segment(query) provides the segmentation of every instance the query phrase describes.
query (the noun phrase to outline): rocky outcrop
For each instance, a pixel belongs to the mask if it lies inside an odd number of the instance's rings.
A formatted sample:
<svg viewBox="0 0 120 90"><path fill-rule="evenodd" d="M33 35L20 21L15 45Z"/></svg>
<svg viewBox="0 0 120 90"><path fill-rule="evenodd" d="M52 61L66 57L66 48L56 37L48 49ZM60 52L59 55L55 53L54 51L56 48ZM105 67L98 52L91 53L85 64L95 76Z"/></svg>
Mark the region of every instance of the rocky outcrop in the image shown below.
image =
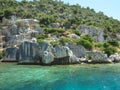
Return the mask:
<svg viewBox="0 0 120 90"><path fill-rule="evenodd" d="M51 52L45 51L44 52L42 59L42 63L45 64L52 64L50 63L54 61L54 56Z"/></svg>
<svg viewBox="0 0 120 90"><path fill-rule="evenodd" d="M55 57L54 62L53 60L52 64L67 64L71 63L70 60L70 58L73 54L71 50L66 46L55 46L54 48L54 52L53 52Z"/></svg>
<svg viewBox="0 0 120 90"><path fill-rule="evenodd" d="M87 52L87 54L88 62L93 63L110 63L112 62L108 59L107 55L100 52ZM92 60L89 60L90 59Z"/></svg>
<svg viewBox="0 0 120 90"><path fill-rule="evenodd" d="M39 46L37 43L29 42L30 41L26 41L22 43L21 44L19 47L19 58L18 62L19 64L22 63L37 63L35 64L40 63L41 63L40 57L39 54L40 47Z"/></svg>
<svg viewBox="0 0 120 90"><path fill-rule="evenodd" d="M59 28L60 27L60 23L51 23L51 27L54 28Z"/></svg>
<svg viewBox="0 0 120 90"><path fill-rule="evenodd" d="M68 53L68 48L64 46L55 46L54 48L54 52L55 58L62 58L68 56L69 56Z"/></svg>
<svg viewBox="0 0 120 90"><path fill-rule="evenodd" d="M81 25L77 27L78 28L76 29L81 31L81 36L88 34L90 34L96 41L100 42L104 42L104 31L102 29L94 28L88 26L82 25Z"/></svg>
<svg viewBox="0 0 120 90"><path fill-rule="evenodd" d="M109 59L114 62L120 62L120 55L117 53L114 54L109 56Z"/></svg>
<svg viewBox="0 0 120 90"><path fill-rule="evenodd" d="M72 52L68 47L64 46L56 46L53 48L51 44L47 42L44 41L40 43L39 44L27 41L26 41L22 43L19 48L19 59L18 63L20 64L22 63L26 63L41 64L65 64L63 63L69 64L69 56L70 58L73 54Z"/></svg>
<svg viewBox="0 0 120 90"><path fill-rule="evenodd" d="M72 55L71 57L70 55L69 62L69 63L76 64L76 63L80 63L80 59L74 55Z"/></svg>
<svg viewBox="0 0 120 90"><path fill-rule="evenodd" d="M7 48L5 52L5 56L3 57L3 61L10 61L8 62L12 61L10 62L15 61L19 61L17 60L18 52L18 48L14 48L16 47L12 48Z"/></svg>
<svg viewBox="0 0 120 90"><path fill-rule="evenodd" d="M77 40L81 38L77 35L75 34L74 34L69 34L68 37L71 38L76 39Z"/></svg>
<svg viewBox="0 0 120 90"><path fill-rule="evenodd" d="M81 57L85 57L86 55L86 51L84 47L80 45L76 45L71 43L66 43L66 46L69 47L69 48L73 53L76 57L80 58Z"/></svg>

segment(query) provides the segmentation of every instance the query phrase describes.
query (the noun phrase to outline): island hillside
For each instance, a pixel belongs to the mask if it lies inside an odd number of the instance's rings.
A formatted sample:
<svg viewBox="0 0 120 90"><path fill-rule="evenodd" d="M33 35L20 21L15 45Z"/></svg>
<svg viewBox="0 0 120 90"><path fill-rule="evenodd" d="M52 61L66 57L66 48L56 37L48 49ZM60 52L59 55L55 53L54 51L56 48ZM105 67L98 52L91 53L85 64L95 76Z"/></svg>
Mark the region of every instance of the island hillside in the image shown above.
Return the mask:
<svg viewBox="0 0 120 90"><path fill-rule="evenodd" d="M43 65L62 64L88 63L109 63L120 62L120 41L119 43L120 37L120 21L111 17L106 16L103 12L99 11L100 12L95 12L94 9L81 7L80 5L73 5L65 4L61 1L53 0L39 0L41 1L35 0L31 1L23 0L20 2L13 0L0 0L0 57L1 61L17 61L19 65L20 64L39 64Z"/></svg>

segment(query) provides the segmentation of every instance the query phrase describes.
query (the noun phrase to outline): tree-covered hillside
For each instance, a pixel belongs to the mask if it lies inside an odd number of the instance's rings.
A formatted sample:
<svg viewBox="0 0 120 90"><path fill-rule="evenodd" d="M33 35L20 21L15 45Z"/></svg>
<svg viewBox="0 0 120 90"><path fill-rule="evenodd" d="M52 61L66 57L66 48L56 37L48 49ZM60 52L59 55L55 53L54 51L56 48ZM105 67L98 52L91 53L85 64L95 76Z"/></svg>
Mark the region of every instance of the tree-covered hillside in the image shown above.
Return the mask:
<svg viewBox="0 0 120 90"><path fill-rule="evenodd" d="M15 0L0 0L0 28L2 28L2 21L3 17L7 18L8 19L13 15L18 18L27 19L35 19L39 20L39 24L42 29L44 30L44 34L42 36L41 34L37 36L38 43L39 42L44 39L52 41L48 34L50 34L58 36L59 40L59 42L50 42L54 45L61 43L67 42L71 42L79 45L79 44L84 46L86 49L90 50L93 48L99 50L99 49L105 51L105 53L108 53L109 55L115 52L116 52L116 46L118 50L119 46L119 42L116 40L120 40L120 21L117 20L112 18L105 15L101 11L97 13L92 9L88 8L90 7L84 8L79 5L73 5L65 4L61 1L57 0L35 0L31 1L23 0L20 2L19 2ZM103 41L103 40L107 42L101 43L95 42L98 41ZM91 34L91 36L89 35L87 34ZM84 30L88 29L87 30L87 31ZM71 35L71 36L68 35L72 34ZM72 37L74 38L69 38ZM104 40L103 38L104 36Z"/></svg>
<svg viewBox="0 0 120 90"><path fill-rule="evenodd" d="M49 27L50 24L56 22L60 23L60 27L65 27L67 29L75 29L80 25L86 25L90 26L97 27L104 29L106 34L111 35L109 34L119 33L120 27L120 21L116 20L111 17L109 17L105 15L101 12L97 13L93 10L95 9L85 8L83 8L79 5L74 5L64 4L63 2L55 0L33 0L33 3L32 1L22 0L22 2L18 2L14 0L0 0L0 20L2 20L2 17L6 17L9 18L9 16L14 15L18 17L25 18L35 18L39 20L40 22L40 26L43 27Z"/></svg>

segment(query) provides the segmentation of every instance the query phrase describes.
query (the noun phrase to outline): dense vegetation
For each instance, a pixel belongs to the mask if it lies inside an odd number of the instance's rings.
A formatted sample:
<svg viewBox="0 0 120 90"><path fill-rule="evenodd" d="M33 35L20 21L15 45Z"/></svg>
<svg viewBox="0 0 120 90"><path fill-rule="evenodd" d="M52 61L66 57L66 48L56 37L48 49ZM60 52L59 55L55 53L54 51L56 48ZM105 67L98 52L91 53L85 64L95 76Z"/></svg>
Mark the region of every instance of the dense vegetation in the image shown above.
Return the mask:
<svg viewBox="0 0 120 90"><path fill-rule="evenodd" d="M44 35L38 35L37 38L38 42L40 42L44 39L46 38L49 39L47 34L51 33L51 34L59 36L62 35L64 36L60 37L60 43L69 42L71 42L79 45L79 44L84 46L86 49L91 50L95 48L97 48L101 50L103 50L109 55L117 51L116 50L114 47L119 48L119 42L114 39L108 41L104 43L98 43L89 35L82 36L79 40L75 40L71 38L65 37L66 31L67 30L70 32L68 33L73 33L79 36L81 35L81 31L75 29L80 25L84 25L93 27L97 27L103 29L105 34L104 33L104 38L108 37L109 36L116 37L116 33L120 33L120 21L114 19L105 15L101 11L97 13L93 10L95 9L90 9L89 7L85 8L80 6L81 5L73 5L65 4L61 1L53 0L35 0L31 1L23 0L20 2L15 1L17 0L0 0L0 28L2 28L1 22L3 17L10 18L11 15L22 18L34 18L40 21L39 25L44 29L45 33ZM52 28L51 25L53 23L59 23L60 25L59 24L58 28ZM52 42L53 45L57 44L59 43Z"/></svg>
<svg viewBox="0 0 120 90"><path fill-rule="evenodd" d="M0 50L0 58L1 60L4 55L4 52L1 52Z"/></svg>

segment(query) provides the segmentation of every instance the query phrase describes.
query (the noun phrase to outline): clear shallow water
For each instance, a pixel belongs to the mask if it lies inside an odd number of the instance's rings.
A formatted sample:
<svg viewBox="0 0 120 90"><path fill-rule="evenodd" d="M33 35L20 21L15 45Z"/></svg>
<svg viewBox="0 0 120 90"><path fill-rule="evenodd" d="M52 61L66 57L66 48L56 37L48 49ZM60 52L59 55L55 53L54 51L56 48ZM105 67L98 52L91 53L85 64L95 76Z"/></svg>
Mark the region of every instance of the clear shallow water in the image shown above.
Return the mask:
<svg viewBox="0 0 120 90"><path fill-rule="evenodd" d="M98 65L75 65L55 66L48 66L30 65L18 65L15 63L0 63L0 90L120 90L120 64L116 64Z"/></svg>

